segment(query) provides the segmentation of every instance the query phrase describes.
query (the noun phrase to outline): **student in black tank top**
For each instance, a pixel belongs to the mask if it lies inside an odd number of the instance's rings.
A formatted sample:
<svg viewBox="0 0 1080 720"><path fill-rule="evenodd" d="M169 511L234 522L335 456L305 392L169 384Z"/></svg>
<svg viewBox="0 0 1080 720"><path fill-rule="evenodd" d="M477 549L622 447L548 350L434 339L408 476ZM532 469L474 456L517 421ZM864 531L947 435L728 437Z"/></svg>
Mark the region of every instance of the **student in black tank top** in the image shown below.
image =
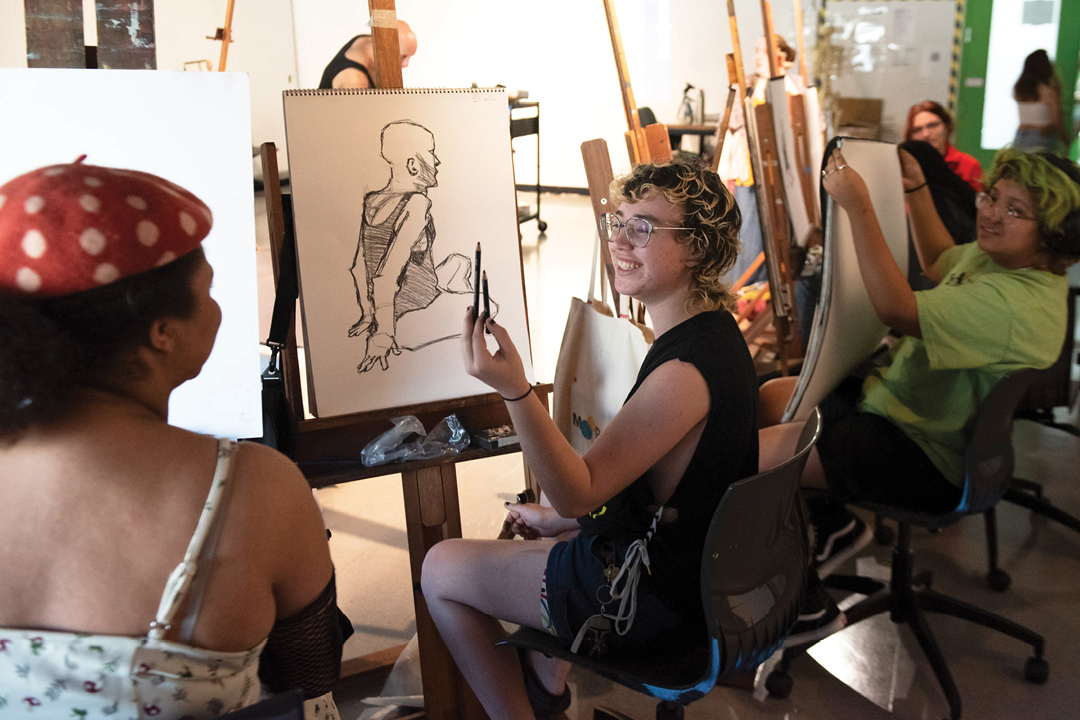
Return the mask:
<svg viewBox="0 0 1080 720"><path fill-rule="evenodd" d="M337 53L324 70L319 83L319 89L346 88L375 88L376 84L374 76L374 44L371 34L362 34L353 37ZM406 21L398 20L398 29L401 64L402 69L407 67L410 59L417 51L417 37Z"/></svg>
<svg viewBox="0 0 1080 720"><path fill-rule="evenodd" d="M509 509L515 532L539 540L531 542L448 540L432 548L424 564L423 587L431 614L468 681L492 717L531 717L534 711L558 712L569 703L565 663L533 653L522 653L520 665L511 649L494 647L504 633L496 618L551 632L570 647L589 617L601 612L595 589L607 584L603 572L608 564L640 569L626 551L656 524L648 546L651 573L640 572L636 613L617 611L613 602L604 609L619 629L607 636L607 647L644 648L678 640L682 633L705 633L698 585L701 553L708 524L727 485L758 472L757 381L751 357L728 307L733 298L720 280L736 259L741 215L720 178L694 157L661 165L640 165L618 182L613 204L618 211L604 216L600 226L615 262L617 290L646 304L657 338L623 407L584 457L578 457L529 388L517 352L504 329L482 316L475 324L465 312L462 349L467 371L495 388L505 399L527 461L554 507L512 505ZM501 347L494 357L485 349L485 325ZM555 536L572 533L573 538L558 543Z"/></svg>

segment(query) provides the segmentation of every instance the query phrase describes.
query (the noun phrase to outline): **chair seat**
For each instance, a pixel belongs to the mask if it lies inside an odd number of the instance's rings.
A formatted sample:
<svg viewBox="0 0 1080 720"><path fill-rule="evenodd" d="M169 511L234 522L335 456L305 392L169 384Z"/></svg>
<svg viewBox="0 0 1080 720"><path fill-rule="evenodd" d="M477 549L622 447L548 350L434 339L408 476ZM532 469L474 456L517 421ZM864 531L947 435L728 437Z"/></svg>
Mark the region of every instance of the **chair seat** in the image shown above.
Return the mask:
<svg viewBox="0 0 1080 720"><path fill-rule="evenodd" d="M521 628L506 639L504 643L536 651L571 662L597 674L636 690L652 695L645 687L663 688L673 690L690 690L709 677L711 640L704 634L700 642L687 642L671 643L664 647L651 648L647 655L609 653L599 660L573 653L559 642L558 638L548 633L529 628Z"/></svg>

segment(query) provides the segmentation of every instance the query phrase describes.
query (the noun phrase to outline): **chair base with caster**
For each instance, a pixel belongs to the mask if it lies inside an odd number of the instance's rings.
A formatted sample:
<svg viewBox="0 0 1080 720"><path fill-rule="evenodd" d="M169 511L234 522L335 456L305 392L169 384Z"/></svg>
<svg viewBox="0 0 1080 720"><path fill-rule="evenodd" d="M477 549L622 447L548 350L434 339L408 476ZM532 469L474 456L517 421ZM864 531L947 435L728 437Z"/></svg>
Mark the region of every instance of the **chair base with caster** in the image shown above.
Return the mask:
<svg viewBox="0 0 1080 720"><path fill-rule="evenodd" d="M929 573L913 574L910 547L910 525L902 521L899 526L898 540L893 553L893 564L889 585L868 578L848 576L831 576L823 580L825 586L866 595L865 599L846 611L849 626L866 618L887 612L893 622L906 624L911 628L931 667L949 705L951 720L958 720L961 716L961 699L942 652L927 623L925 612L932 612L954 616L1009 635L1032 646L1033 653L1024 666L1024 678L1031 683L1042 684L1047 681L1049 669L1044 656L1044 641L1042 636L1007 619L933 590ZM801 652L786 652L766 682L766 688L774 697L785 697L791 690L790 665Z"/></svg>

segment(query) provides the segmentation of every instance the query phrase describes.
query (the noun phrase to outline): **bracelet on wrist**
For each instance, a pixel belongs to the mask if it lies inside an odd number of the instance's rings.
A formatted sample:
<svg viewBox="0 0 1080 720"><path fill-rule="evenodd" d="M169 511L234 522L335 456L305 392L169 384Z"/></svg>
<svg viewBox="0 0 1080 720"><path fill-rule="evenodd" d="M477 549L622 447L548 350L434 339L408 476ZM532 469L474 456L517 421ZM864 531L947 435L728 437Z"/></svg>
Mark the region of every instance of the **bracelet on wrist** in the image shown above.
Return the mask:
<svg viewBox="0 0 1080 720"><path fill-rule="evenodd" d="M928 182L924 182L924 183L914 188L904 191L905 194L913 193L927 186Z"/></svg>
<svg viewBox="0 0 1080 720"><path fill-rule="evenodd" d="M504 401L509 402L514 402L522 400L533 392L533 388L530 386L527 391L523 394L517 397L512 398L508 398L504 396L499 395Z"/></svg>

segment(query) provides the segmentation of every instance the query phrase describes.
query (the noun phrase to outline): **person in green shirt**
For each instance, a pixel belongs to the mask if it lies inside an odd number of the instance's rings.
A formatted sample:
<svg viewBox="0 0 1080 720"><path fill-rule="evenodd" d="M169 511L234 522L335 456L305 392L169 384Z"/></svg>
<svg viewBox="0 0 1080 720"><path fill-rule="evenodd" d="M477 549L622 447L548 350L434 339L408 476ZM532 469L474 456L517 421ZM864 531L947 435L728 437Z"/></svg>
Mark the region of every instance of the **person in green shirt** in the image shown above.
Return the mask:
<svg viewBox="0 0 1080 720"><path fill-rule="evenodd" d="M807 496L814 534L813 561L820 577L828 574L870 542L872 532L843 506L843 498L856 498L930 512L947 512L959 505L964 481L963 459L969 428L983 399L1000 379L1020 368L1048 368L1060 355L1066 332L1066 268L1080 259L1080 169L1068 160L1006 148L998 153L984 193L977 195L976 243L956 246L940 219L917 161L900 151L904 186L915 247L924 273L938 284L930 290L913 292L886 244L864 181L836 149L827 162L822 185L850 218L859 268L874 310L881 321L904 336L891 350L888 364L863 379L850 377L821 403L824 431L803 473L803 487L830 492ZM761 464L789 456L801 428L778 424L793 389L793 377L766 382L761 389Z"/></svg>

